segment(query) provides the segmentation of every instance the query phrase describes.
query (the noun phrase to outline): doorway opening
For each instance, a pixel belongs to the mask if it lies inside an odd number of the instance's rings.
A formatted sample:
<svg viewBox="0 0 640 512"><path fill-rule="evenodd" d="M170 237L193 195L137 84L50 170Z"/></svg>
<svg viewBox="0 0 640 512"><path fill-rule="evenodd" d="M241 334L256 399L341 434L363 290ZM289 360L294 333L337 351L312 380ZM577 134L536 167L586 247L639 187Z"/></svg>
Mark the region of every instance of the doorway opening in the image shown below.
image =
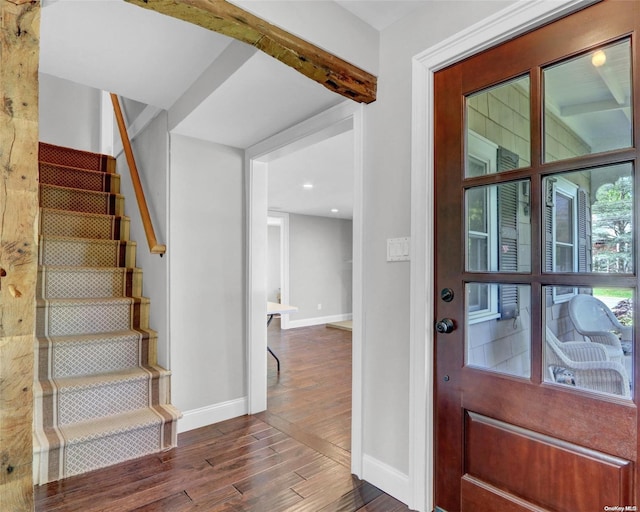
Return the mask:
<svg viewBox="0 0 640 512"><path fill-rule="evenodd" d="M350 265L351 311L353 326L352 336L351 425L351 471L356 475L361 474L362 366L362 227L363 124L364 106L344 102L300 124L270 138L248 149L246 154L248 226L248 252L247 257L248 275L247 332L247 383L250 414L267 410L267 345L266 306L269 294L268 285L268 215L270 206L269 189L269 168L277 160L336 136L347 133L353 149L353 178L351 257ZM315 315L307 311L308 325L313 325L313 317L321 318L323 303L314 299L311 307L315 309ZM289 327L294 319L289 318Z"/></svg>

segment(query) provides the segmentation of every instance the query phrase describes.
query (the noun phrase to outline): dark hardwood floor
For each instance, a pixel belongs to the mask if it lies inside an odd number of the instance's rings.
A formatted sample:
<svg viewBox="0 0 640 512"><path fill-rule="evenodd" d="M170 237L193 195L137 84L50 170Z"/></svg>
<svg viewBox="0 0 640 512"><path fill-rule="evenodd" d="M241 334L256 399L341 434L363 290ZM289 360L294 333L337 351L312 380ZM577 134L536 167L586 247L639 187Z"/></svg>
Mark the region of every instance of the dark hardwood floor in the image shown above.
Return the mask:
<svg viewBox="0 0 640 512"><path fill-rule="evenodd" d="M278 322L274 320L269 330L269 344L281 361L281 370L278 375L274 358L268 357L268 411L256 415L237 418L180 434L178 447L166 453L151 456L35 488L36 511L79 512L104 511L115 512L144 511L281 512L407 512L407 507L373 486L350 475L351 361L351 332L319 326L280 331Z"/></svg>

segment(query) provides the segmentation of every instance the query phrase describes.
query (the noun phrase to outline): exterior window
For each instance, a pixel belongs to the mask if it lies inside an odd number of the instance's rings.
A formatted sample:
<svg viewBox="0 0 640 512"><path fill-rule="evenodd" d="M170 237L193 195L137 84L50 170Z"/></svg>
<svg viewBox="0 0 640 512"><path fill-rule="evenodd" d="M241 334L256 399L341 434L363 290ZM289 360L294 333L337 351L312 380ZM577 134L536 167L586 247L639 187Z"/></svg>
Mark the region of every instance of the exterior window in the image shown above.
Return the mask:
<svg viewBox="0 0 640 512"><path fill-rule="evenodd" d="M468 241L467 266L468 270L478 272L498 270L497 257L497 232L496 187L478 187L467 191L468 231ZM496 285L482 284L469 284L468 291L468 308L471 322L482 321L499 317L498 310L498 298Z"/></svg>
<svg viewBox="0 0 640 512"><path fill-rule="evenodd" d="M498 270L497 239L497 210L496 187L479 187L467 190L466 195L467 227L468 238L467 257L467 270L480 272ZM469 285L467 289L467 296L469 316L469 322L474 323L499 317L498 306L498 293L496 285L475 283ZM473 132L469 132L467 143L468 147L467 171L470 176L479 176L496 172L497 151L498 146Z"/></svg>
<svg viewBox="0 0 640 512"><path fill-rule="evenodd" d="M466 269L471 272L514 272L529 271L528 260L521 252L530 246L530 229L524 229L521 233L520 226L529 222L529 181L519 181L468 188L465 194L467 245L466 250ZM467 286L467 307L470 323L496 319L506 320L519 317L519 293L517 285L472 283ZM517 168L518 158L516 154L470 131L468 131L466 172L474 177L497 172Z"/></svg>
<svg viewBox="0 0 640 512"><path fill-rule="evenodd" d="M553 248L552 265L552 272L570 273L578 271L578 246L577 203L578 185L560 177L554 181L548 180L552 187L552 243ZM573 287L553 287L553 293L554 303L564 302L571 299L577 292Z"/></svg>

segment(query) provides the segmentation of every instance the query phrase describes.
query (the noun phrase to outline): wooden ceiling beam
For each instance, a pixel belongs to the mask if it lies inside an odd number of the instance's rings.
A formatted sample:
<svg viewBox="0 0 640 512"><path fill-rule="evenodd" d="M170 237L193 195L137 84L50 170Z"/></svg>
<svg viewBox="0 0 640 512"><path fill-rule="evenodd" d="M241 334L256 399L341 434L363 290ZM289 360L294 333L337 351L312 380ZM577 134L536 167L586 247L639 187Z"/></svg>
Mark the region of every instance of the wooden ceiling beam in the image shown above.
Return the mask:
<svg viewBox="0 0 640 512"><path fill-rule="evenodd" d="M291 34L224 0L125 0L130 3L189 22L251 45L298 71L307 77L323 85L330 90L357 102L370 103L376 100L377 80L375 76L298 37Z"/></svg>

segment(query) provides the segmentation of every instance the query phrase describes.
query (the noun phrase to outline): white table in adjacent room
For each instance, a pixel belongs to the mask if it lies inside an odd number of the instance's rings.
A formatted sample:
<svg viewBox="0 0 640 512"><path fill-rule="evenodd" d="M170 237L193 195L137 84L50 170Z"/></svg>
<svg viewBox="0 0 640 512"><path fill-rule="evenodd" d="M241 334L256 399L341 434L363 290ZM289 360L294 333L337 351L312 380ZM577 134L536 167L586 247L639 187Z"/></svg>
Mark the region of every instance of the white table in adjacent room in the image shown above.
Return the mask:
<svg viewBox="0 0 640 512"><path fill-rule="evenodd" d="M296 312L298 311L298 308L294 306L271 302L267 302L267 327L269 326L274 316ZM267 348L268 352L273 356L277 363L277 371L280 372L280 361L273 351L272 351L268 345Z"/></svg>

